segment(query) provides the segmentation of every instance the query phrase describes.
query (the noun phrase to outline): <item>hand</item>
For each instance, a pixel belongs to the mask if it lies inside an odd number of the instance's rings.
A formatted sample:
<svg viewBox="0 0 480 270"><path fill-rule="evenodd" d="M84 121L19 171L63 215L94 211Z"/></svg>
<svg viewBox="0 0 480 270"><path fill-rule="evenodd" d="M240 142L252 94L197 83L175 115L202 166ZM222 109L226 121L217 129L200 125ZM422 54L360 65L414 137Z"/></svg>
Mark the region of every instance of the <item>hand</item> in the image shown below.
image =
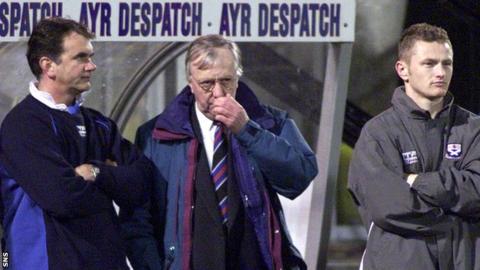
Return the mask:
<svg viewBox="0 0 480 270"><path fill-rule="evenodd" d="M75 172L77 176L81 176L83 177L85 181L89 181L94 182L96 178L96 174L93 173L94 167L93 165L89 164L82 164L75 168ZM110 166L116 167L118 166L117 162L106 158L105 163L106 164Z"/></svg>
<svg viewBox="0 0 480 270"><path fill-rule="evenodd" d="M409 174L408 173L407 178L406 180L410 187L412 186L418 175L419 174Z"/></svg>
<svg viewBox="0 0 480 270"><path fill-rule="evenodd" d="M94 166L91 164L87 164L85 163L75 168L75 173L77 176L81 176L86 181L94 182L97 177L97 176L94 172ZM109 165L107 166L118 167L117 162L107 158L107 160L105 160L105 164Z"/></svg>
<svg viewBox="0 0 480 270"><path fill-rule="evenodd" d="M76 167L75 170L76 175L83 177L85 181L95 182L96 177L93 173L93 165L89 164L83 164Z"/></svg>
<svg viewBox="0 0 480 270"><path fill-rule="evenodd" d="M211 111L214 116L215 120L221 122L226 128L230 130L235 134L236 134L246 125L249 120L249 118L244 108L228 93L226 96L216 98L213 102Z"/></svg>
<svg viewBox="0 0 480 270"><path fill-rule="evenodd" d="M109 159L106 159L105 163L110 166L116 167L118 166L117 162Z"/></svg>

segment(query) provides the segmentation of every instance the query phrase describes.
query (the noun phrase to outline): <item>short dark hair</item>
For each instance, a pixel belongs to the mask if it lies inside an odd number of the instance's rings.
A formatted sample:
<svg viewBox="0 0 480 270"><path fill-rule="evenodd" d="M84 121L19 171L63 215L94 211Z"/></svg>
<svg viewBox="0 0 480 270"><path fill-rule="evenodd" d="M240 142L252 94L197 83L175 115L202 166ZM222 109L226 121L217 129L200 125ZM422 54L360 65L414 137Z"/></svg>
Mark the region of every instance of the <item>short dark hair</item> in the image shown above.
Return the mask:
<svg viewBox="0 0 480 270"><path fill-rule="evenodd" d="M416 41L436 42L443 43L448 43L451 48L451 43L447 33L443 28L432 25L425 23L420 23L412 25L403 31L398 47L398 60L409 60L410 52Z"/></svg>
<svg viewBox="0 0 480 270"><path fill-rule="evenodd" d="M64 38L71 33L75 32L89 39L94 39L94 34L89 31L87 27L73 20L57 17L43 19L35 26L28 41L28 46L26 56L31 70L37 79L39 79L42 72L39 62L40 58L46 56L53 60L55 63L59 63L59 56L64 52L63 44Z"/></svg>

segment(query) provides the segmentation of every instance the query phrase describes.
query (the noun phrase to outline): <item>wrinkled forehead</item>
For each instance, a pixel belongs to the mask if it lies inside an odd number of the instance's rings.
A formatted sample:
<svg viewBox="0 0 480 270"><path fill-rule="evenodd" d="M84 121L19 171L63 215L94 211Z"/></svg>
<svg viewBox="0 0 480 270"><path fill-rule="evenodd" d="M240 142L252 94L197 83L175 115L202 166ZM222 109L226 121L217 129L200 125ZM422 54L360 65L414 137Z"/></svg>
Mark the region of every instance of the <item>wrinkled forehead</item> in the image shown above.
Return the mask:
<svg viewBox="0 0 480 270"><path fill-rule="evenodd" d="M214 48L209 50L197 52L197 53L192 55L192 59L190 63L192 69L204 70L209 69L215 66L219 66L223 68L228 68L234 70L235 67L234 62L234 57L231 51L225 48Z"/></svg>

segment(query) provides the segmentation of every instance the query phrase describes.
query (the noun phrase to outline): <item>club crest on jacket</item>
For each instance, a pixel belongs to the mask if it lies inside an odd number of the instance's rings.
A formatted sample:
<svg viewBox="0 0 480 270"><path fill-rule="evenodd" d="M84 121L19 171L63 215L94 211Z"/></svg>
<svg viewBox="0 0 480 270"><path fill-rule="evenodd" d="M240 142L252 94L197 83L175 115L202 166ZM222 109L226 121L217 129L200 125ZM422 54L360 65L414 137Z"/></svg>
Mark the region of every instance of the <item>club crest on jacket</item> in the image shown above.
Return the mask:
<svg viewBox="0 0 480 270"><path fill-rule="evenodd" d="M448 144L447 146L446 153L445 157L448 159L459 159L461 156L462 152L462 148L461 144L457 144L453 143L454 144Z"/></svg>

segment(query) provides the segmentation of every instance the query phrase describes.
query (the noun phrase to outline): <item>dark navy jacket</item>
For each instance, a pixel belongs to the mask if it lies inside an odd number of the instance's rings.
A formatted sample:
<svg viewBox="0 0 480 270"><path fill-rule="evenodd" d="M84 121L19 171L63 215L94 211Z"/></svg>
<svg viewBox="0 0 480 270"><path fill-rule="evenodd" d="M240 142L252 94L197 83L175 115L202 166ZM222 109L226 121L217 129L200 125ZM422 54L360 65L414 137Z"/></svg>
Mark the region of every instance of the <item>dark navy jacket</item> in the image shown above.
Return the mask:
<svg viewBox="0 0 480 270"><path fill-rule="evenodd" d="M286 227L282 209L277 194L293 199L303 192L317 173L316 158L292 120L282 111L261 105L251 90L240 81L236 99L246 110L250 118L246 127L230 139L232 149L234 169L246 215L254 226L263 260L269 269L304 269L305 265L292 243ZM128 243L129 258L135 269L190 269L192 234L193 197L194 187L193 182L197 159L196 154L199 143L193 132L189 111L193 109L194 97L187 86L168 106L163 113L139 128L136 141L156 166L154 186L149 207L136 209L134 213L125 213L123 225Z"/></svg>
<svg viewBox="0 0 480 270"><path fill-rule="evenodd" d="M100 270L113 269L128 269L126 265L124 246L120 234L120 228L112 201L122 207L133 207L144 203L148 180L151 176L152 168L150 161L146 158L132 145L121 137L114 122L94 110L79 107L85 129L79 126L78 119L67 112L51 109L29 95L6 116L0 131L0 161L3 166L1 183L2 201L5 207L3 222L6 245L5 251L9 253L9 269L52 269L96 269ZM101 170L95 182L88 182L76 174L73 168L84 163L95 163ZM107 158L118 162L118 167L107 166L104 162Z"/></svg>

